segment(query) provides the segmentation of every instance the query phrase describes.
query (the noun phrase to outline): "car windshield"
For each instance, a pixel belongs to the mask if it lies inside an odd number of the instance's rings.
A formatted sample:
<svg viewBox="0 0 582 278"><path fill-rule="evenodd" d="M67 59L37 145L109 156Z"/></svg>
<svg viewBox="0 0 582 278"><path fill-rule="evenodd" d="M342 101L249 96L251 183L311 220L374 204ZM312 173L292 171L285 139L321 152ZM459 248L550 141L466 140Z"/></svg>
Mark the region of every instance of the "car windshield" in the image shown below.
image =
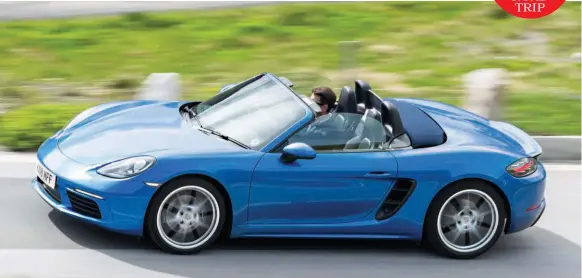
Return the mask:
<svg viewBox="0 0 582 278"><path fill-rule="evenodd" d="M305 103L286 87L267 76L264 76L242 88L230 96L205 110L196 116L198 122L203 128L214 131L231 138L248 146L252 149L259 150L305 116Z"/></svg>

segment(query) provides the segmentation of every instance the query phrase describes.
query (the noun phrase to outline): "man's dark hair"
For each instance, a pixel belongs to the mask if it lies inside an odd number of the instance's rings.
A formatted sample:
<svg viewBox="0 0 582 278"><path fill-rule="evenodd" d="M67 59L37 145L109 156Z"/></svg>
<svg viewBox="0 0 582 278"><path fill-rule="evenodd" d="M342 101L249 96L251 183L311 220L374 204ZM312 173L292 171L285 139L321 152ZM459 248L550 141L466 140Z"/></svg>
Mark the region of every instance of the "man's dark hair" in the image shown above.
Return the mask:
<svg viewBox="0 0 582 278"><path fill-rule="evenodd" d="M329 112L335 105L336 100L336 96L332 89L328 87L317 87L312 90L312 94L316 95L320 96L320 97L324 103L328 105L327 112Z"/></svg>

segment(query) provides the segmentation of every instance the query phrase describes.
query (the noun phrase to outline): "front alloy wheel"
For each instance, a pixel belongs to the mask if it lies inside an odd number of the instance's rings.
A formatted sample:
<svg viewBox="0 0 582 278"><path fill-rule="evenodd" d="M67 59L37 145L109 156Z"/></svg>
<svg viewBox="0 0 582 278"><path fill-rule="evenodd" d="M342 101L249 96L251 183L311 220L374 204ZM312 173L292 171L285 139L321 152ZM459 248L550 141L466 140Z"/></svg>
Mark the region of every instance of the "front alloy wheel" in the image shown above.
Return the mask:
<svg viewBox="0 0 582 278"><path fill-rule="evenodd" d="M224 223L225 215L224 201L221 195L212 184L204 180L198 179L189 179L174 182L163 187L160 192L154 198L147 219L149 233L154 242L162 249L169 252L179 254L189 254L198 252L215 241L221 232Z"/></svg>

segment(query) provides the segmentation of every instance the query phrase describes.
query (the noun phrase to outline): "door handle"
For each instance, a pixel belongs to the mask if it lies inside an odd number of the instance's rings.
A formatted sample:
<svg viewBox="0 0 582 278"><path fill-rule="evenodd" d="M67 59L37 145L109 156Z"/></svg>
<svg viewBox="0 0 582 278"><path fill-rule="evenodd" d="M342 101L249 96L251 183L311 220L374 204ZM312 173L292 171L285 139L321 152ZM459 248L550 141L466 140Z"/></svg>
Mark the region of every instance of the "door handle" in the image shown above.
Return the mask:
<svg viewBox="0 0 582 278"><path fill-rule="evenodd" d="M364 175L364 177L371 178L383 178L390 177L391 175L390 173L386 172L378 171L380 172L370 172Z"/></svg>

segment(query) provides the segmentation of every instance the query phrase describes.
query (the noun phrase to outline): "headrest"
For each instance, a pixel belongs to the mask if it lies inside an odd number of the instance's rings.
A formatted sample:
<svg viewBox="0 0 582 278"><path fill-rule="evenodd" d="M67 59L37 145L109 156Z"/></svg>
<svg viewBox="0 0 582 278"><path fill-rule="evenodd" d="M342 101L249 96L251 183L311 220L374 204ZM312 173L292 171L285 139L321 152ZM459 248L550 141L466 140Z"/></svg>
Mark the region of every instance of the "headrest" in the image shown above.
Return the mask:
<svg viewBox="0 0 582 278"><path fill-rule="evenodd" d="M357 103L359 104L361 103L367 106L368 106L369 98L369 92L371 91L371 87L369 84L362 80L356 80L355 85L355 91Z"/></svg>
<svg viewBox="0 0 582 278"><path fill-rule="evenodd" d="M337 103L337 109L334 111L337 113L356 113L357 111L357 105L355 93L351 87L347 86L346 86L342 88L340 92L340 96Z"/></svg>

